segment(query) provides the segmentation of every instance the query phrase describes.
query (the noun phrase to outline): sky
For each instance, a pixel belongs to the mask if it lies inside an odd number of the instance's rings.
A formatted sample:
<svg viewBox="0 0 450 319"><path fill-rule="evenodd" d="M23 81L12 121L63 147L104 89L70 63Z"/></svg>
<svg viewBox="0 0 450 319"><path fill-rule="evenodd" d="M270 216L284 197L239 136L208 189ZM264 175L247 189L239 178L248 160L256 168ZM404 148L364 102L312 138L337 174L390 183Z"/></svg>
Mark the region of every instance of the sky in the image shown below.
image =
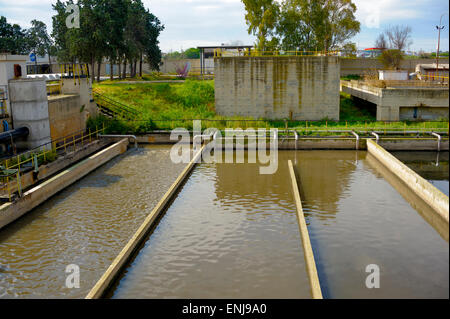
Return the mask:
<svg viewBox="0 0 450 319"><path fill-rule="evenodd" d="M160 37L160 46L163 52L177 51L202 45L219 45L223 43L234 43L238 41L244 44L254 44L255 38L248 34L244 16L245 12L244 6L241 0L143 0L145 6L161 20L165 28ZM356 42L358 48L362 49L374 46L375 38L386 28L393 25L408 25L412 27L412 35L413 43L409 49L415 51L424 50L428 52L436 50L438 34L436 27L439 23L440 18L443 13L442 23L445 27L441 34L441 51L449 51L449 4L447 0L353 0L357 7L356 17L361 23L361 32L349 41ZM30 27L30 20L37 19L45 22L51 32L51 18L54 13L51 4L57 0L0 0L0 15L6 16L9 23L18 23L22 28Z"/></svg>

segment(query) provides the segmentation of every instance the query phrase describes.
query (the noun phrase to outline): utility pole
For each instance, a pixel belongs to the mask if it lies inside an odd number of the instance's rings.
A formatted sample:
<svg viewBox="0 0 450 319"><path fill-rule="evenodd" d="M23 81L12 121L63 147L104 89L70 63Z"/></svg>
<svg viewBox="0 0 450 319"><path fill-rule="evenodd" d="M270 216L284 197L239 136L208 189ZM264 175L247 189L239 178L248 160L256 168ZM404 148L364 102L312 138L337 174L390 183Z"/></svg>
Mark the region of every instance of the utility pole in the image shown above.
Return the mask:
<svg viewBox="0 0 450 319"><path fill-rule="evenodd" d="M445 14L445 13L441 15L440 20L439 26L436 26L436 28L438 31L438 42L437 46L436 61L436 75L439 76L439 60L440 42L440 33L444 28L444 26L442 26L442 18ZM438 80L439 82L439 77Z"/></svg>

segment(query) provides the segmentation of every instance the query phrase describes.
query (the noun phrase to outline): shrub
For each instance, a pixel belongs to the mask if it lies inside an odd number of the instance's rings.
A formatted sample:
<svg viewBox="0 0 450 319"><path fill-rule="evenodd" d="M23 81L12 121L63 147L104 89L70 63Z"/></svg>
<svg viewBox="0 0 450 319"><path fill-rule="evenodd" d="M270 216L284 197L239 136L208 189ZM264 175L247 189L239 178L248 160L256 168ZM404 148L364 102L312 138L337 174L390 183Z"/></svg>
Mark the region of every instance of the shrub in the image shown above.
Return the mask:
<svg viewBox="0 0 450 319"><path fill-rule="evenodd" d="M387 50L383 51L381 55L380 54L379 59L383 65L386 69L392 69L397 70L400 68L400 64L403 59L403 55L401 51L396 49L390 49L392 50Z"/></svg>

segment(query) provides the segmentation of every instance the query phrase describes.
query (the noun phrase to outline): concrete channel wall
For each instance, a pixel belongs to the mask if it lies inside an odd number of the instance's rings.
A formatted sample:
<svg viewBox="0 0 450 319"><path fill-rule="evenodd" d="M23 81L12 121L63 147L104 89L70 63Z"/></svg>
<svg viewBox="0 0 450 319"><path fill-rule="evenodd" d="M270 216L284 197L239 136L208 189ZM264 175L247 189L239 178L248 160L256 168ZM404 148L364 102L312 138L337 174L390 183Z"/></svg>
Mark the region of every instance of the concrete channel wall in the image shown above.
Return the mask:
<svg viewBox="0 0 450 319"><path fill-rule="evenodd" d="M87 158L38 185L25 192L21 198L17 201L0 206L0 229L20 217L45 201L49 198L78 180L118 155L124 153L127 149L128 143L128 139L122 139L122 140Z"/></svg>
<svg viewBox="0 0 450 319"><path fill-rule="evenodd" d="M335 138L331 137L327 138L302 137L301 136L297 142L292 136L290 139L284 139L280 136L278 143L279 150L315 150L325 149L348 150L352 150L356 149L356 138L352 137L341 137ZM430 139L422 139L412 138L406 139L384 138L382 135L379 144L382 145L386 150L393 151L407 150L424 151L437 151L438 147L438 142L436 138L430 136ZM138 136L137 137L138 143L143 144L174 144L178 142L177 140L170 140L170 132L157 132ZM441 151L449 150L449 139L443 138L440 144ZM365 138L360 138L358 145L358 149L363 150L367 148Z"/></svg>
<svg viewBox="0 0 450 319"><path fill-rule="evenodd" d="M380 146L371 140L367 140L367 151L383 164L410 188L415 193L431 207L448 225L449 221L449 198L430 183L409 168Z"/></svg>
<svg viewBox="0 0 450 319"><path fill-rule="evenodd" d="M205 149L205 144L193 157L175 181L161 199L156 206L150 213L138 229L111 264L106 271L90 291L86 297L86 299L97 299L102 298L106 291L112 284L128 261L132 256L133 252L137 249L144 238L149 231L157 222L159 217L165 209L191 172L193 168L201 159L201 155Z"/></svg>
<svg viewBox="0 0 450 319"><path fill-rule="evenodd" d="M215 104L217 114L225 116L243 116L255 118L278 119L284 118L298 120L320 120L326 118L333 120L339 120L339 75L340 69L338 57L327 56L312 56L310 57L225 57L215 58Z"/></svg>

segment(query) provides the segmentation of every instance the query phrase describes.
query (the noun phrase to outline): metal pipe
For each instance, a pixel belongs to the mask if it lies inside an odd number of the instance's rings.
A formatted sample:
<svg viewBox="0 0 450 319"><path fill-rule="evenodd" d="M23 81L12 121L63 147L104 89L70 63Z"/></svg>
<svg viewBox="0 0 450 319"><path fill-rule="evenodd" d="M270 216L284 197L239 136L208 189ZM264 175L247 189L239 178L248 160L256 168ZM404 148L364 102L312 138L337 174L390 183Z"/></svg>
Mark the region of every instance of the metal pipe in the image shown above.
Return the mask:
<svg viewBox="0 0 450 319"><path fill-rule="evenodd" d="M137 139L138 138L134 135L99 135L99 137L110 138L133 138L134 140L134 144L135 148L138 148Z"/></svg>
<svg viewBox="0 0 450 319"><path fill-rule="evenodd" d="M298 142L299 136L296 130L293 130L295 137L295 149L297 149Z"/></svg>
<svg viewBox="0 0 450 319"><path fill-rule="evenodd" d="M360 138L358 134L353 131L350 132L356 137L356 150L360 149L359 148L359 142Z"/></svg>
<svg viewBox="0 0 450 319"><path fill-rule="evenodd" d="M15 129L0 133L0 143L10 143L14 137L24 137L28 136L29 132L29 129L26 127L22 127Z"/></svg>
<svg viewBox="0 0 450 319"><path fill-rule="evenodd" d="M376 142L378 145L379 139L379 135L376 133L375 132L371 132L371 136L372 135L376 137Z"/></svg>
<svg viewBox="0 0 450 319"><path fill-rule="evenodd" d="M438 139L438 152L440 152L441 144L441 136L438 134L434 132L431 132L431 135L436 136Z"/></svg>

